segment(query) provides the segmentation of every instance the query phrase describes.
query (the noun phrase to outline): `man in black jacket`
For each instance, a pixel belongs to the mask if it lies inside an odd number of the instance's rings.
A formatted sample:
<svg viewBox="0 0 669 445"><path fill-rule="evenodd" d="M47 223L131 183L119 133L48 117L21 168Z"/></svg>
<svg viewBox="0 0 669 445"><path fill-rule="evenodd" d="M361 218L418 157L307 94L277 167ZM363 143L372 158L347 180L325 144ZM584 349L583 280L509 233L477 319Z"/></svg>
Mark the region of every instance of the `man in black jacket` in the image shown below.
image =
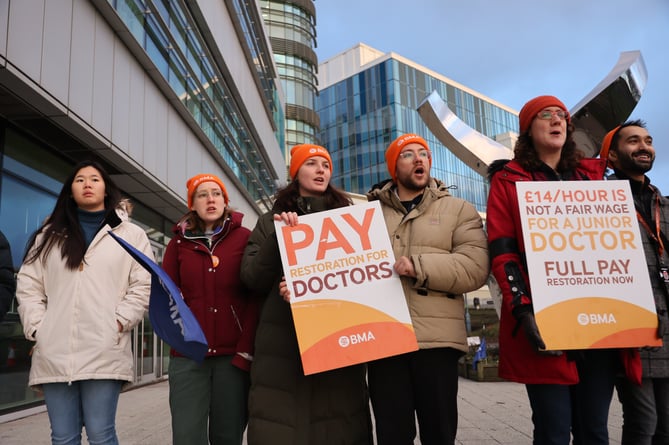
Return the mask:
<svg viewBox="0 0 669 445"><path fill-rule="evenodd" d="M669 246L669 200L653 185L645 174L651 169L655 158L655 151L652 138L641 119L623 123L605 136L602 147L601 156L608 156L609 164L616 172L610 179L629 179L635 205L659 321L658 336L664 341L661 348L643 348L640 352L642 367L642 385L638 386L625 379L620 379L616 387L623 406L623 428L622 445L669 444L669 316L667 312L669 295L669 256L666 250Z"/></svg>

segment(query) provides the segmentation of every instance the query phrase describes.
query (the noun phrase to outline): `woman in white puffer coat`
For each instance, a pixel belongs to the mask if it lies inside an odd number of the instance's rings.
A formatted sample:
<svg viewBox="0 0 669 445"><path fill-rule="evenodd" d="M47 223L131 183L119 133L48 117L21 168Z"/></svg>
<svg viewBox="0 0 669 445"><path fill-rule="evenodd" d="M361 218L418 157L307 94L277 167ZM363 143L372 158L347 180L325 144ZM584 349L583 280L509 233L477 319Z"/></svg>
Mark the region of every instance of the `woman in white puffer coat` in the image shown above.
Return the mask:
<svg viewBox="0 0 669 445"><path fill-rule="evenodd" d="M116 408L122 385L133 380L133 362L130 333L143 318L148 306L151 279L150 274L131 258L109 234L110 230L153 259L149 241L143 229L128 221L127 204L101 165L92 161L84 161L77 166L64 184L53 211L30 242L24 262L17 276L18 309L26 338L36 342L32 356L29 384L43 391L51 426L52 444L80 443L83 425L91 443L118 444L115 426Z"/></svg>

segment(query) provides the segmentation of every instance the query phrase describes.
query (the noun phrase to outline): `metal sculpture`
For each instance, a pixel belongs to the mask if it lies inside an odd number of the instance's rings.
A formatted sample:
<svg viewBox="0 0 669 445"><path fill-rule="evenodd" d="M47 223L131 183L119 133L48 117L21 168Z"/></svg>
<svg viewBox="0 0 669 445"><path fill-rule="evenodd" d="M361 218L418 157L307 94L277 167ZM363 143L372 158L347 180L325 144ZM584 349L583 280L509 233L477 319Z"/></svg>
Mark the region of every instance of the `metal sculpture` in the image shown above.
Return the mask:
<svg viewBox="0 0 669 445"><path fill-rule="evenodd" d="M574 136L578 146L590 158L598 155L601 141L606 133L629 117L640 99L647 82L647 71L640 51L628 51L621 53L616 64L606 77L570 111L575 129ZM460 160L483 176L486 176L488 165L496 159L511 159L512 150L475 130L457 117L437 93L433 91L419 106L417 111L429 129L441 143L453 152Z"/></svg>

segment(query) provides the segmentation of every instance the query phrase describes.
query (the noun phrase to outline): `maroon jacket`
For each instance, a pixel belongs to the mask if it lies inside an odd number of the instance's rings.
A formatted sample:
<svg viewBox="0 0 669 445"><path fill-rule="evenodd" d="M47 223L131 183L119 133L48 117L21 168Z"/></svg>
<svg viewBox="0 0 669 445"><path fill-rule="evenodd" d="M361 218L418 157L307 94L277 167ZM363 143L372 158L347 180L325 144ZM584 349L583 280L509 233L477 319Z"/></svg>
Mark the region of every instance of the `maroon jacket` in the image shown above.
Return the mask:
<svg viewBox="0 0 669 445"><path fill-rule="evenodd" d="M175 226L173 230L175 236L168 245L164 255L162 267L179 287L187 304L198 321L207 339L209 346L207 356L235 355L232 362L237 367L248 370L252 359L255 334L259 316L259 306L257 301L241 283L240 276L241 259L251 231L241 226L243 215L234 211L213 238L210 247L206 237L188 232L184 233L180 227ZM219 263L216 267L214 256L218 257ZM172 349L171 356L180 356Z"/></svg>
<svg viewBox="0 0 669 445"><path fill-rule="evenodd" d="M573 384L578 382L578 374L575 362L567 359L567 353L560 356L547 356L537 354L528 341L522 328L518 326L512 310L530 309L532 302L526 267L525 251L515 182L536 180L515 161L511 161L496 171L492 172L491 183L487 206L487 229L492 265L492 272L502 291L502 304L500 322L499 344L500 350L499 374L502 378L526 384ZM606 160L596 159L582 159L571 179L576 180L602 180L606 166ZM627 373L631 379L640 381L640 364L636 350L621 350ZM519 280L513 283L515 287L525 291L521 297L511 291L512 280Z"/></svg>

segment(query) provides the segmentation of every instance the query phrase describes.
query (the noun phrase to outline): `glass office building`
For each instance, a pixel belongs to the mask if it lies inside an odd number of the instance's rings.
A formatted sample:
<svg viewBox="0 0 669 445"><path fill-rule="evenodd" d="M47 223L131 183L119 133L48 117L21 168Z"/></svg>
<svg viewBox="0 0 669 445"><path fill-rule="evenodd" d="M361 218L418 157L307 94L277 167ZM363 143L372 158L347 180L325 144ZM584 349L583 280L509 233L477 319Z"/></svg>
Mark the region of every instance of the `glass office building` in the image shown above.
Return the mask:
<svg viewBox="0 0 669 445"><path fill-rule="evenodd" d="M298 144L316 142L319 125L319 117L315 110L315 100L317 93L317 74L318 60L314 49L316 45L316 12L313 0L268 1L263 0L259 1L273 51L278 73L285 93L286 107L286 138L285 145L287 149Z"/></svg>
<svg viewBox="0 0 669 445"><path fill-rule="evenodd" d="M7 0L0 2L0 228L9 239L15 270L20 267L27 240L51 211L64 180L78 160L93 159L103 164L119 187L134 203L133 220L148 233L156 258L160 261L174 222L186 212L186 180L197 173L214 173L225 182L232 206L245 214L244 225L252 229L259 215L267 211L278 180L284 180L285 162L282 151L285 137L283 94L258 5L249 1L123 0L46 1ZM41 396L27 388L31 343L25 340L14 301L8 314L0 322L0 423L42 408ZM137 384L165 378L170 348L154 335L148 317L133 333Z"/></svg>
<svg viewBox="0 0 669 445"><path fill-rule="evenodd" d="M433 153L431 175L452 187L451 193L473 203L480 212L485 212L488 190L485 179L462 162L432 135L416 110L422 101L433 91L437 91L457 116L471 127L491 138L504 133L517 132L517 112L443 76L393 53L385 54L360 43L353 48L323 62L319 67L320 94L317 100L317 109L321 119L320 142L330 150L334 166L333 182L339 187L350 192L364 194L375 184L389 177L384 156L387 145L403 133L416 133L426 139Z"/></svg>

